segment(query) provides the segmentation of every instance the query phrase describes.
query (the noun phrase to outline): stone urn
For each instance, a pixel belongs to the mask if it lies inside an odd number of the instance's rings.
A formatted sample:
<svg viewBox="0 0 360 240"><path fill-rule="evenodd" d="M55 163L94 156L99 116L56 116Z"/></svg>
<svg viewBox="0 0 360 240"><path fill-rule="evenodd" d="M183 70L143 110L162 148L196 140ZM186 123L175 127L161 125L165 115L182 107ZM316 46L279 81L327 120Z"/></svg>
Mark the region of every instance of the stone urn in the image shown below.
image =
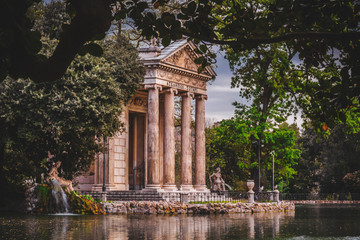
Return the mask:
<svg viewBox="0 0 360 240"><path fill-rule="evenodd" d="M253 192L253 190L251 189L253 189L255 185L254 180L248 180L247 183L247 187L249 188L249 192Z"/></svg>
<svg viewBox="0 0 360 240"><path fill-rule="evenodd" d="M248 195L248 202L250 203L254 203L254 191L251 189L253 189L255 185L254 180L248 180L247 183L247 187L249 188Z"/></svg>

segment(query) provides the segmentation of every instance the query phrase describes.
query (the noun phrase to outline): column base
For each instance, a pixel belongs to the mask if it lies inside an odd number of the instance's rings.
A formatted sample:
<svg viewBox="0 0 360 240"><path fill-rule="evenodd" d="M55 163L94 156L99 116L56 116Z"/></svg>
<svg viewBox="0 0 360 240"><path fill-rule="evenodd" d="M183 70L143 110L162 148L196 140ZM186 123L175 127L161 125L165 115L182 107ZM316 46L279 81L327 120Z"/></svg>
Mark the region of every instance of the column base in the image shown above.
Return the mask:
<svg viewBox="0 0 360 240"><path fill-rule="evenodd" d="M194 185L194 189L199 192L203 192L208 193L211 191L205 186L207 185Z"/></svg>
<svg viewBox="0 0 360 240"><path fill-rule="evenodd" d="M194 192L195 190L193 187L193 185L181 185L180 187L180 191L183 192Z"/></svg>
<svg viewBox="0 0 360 240"><path fill-rule="evenodd" d="M163 192L163 189L160 188L162 187L158 184L147 184L145 188L140 191L153 192Z"/></svg>
<svg viewBox="0 0 360 240"><path fill-rule="evenodd" d="M175 186L177 185L163 185L162 188L164 191L176 191L179 189Z"/></svg>
<svg viewBox="0 0 360 240"><path fill-rule="evenodd" d="M105 184L105 191L114 191L118 190L116 186L112 184ZM103 185L101 184L95 184L91 189L91 191L95 191L100 192L103 190Z"/></svg>

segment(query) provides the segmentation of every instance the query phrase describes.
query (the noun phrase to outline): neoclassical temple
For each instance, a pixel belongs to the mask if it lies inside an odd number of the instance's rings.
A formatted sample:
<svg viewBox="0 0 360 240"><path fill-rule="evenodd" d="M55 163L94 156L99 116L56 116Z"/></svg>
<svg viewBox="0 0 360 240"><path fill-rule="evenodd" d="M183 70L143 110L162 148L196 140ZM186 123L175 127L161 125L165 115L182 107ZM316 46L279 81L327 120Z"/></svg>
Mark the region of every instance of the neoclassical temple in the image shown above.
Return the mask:
<svg viewBox="0 0 360 240"><path fill-rule="evenodd" d="M213 78L215 74L211 67L206 67L202 73L198 73L198 66L193 62L198 56L194 51L195 45L185 39L176 42L163 49L154 46L147 48L139 49L139 54L146 68L146 73L143 85L122 112L121 118L125 125L125 130L106 140L107 150L104 156L101 152L97 157L94 165L89 173L76 179L79 183L75 188L82 190L101 191L103 184L104 160L105 162L105 185L107 191L128 190L171 191L207 191L205 180L205 107L207 81ZM174 115L174 96L181 96L181 185L179 190L175 184L175 138ZM192 99L195 99L195 172L193 177L192 164L191 107Z"/></svg>

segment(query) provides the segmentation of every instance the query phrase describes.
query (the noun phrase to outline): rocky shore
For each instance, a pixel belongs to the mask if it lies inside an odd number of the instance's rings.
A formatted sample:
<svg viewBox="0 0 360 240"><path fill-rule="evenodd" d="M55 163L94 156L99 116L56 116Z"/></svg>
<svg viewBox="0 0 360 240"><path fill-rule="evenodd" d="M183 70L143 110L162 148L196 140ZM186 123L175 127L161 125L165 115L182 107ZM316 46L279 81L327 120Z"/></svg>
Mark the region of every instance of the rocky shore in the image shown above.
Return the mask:
<svg viewBox="0 0 360 240"><path fill-rule="evenodd" d="M295 204L291 202L265 203L218 203L196 204L183 204L179 202L151 201L127 201L125 202L114 202L101 204L102 210L109 214L218 214L241 213L275 212L284 211L291 211L295 210Z"/></svg>

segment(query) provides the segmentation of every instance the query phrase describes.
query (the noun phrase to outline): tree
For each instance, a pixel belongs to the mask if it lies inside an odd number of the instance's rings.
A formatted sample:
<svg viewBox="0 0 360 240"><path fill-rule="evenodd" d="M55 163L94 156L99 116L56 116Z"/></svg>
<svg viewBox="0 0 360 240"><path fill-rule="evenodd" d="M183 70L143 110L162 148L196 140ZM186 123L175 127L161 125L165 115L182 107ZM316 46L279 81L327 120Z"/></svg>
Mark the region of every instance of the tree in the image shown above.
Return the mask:
<svg viewBox="0 0 360 240"><path fill-rule="evenodd" d="M264 50L273 48L271 44L278 43L286 49L290 50L292 56L297 56L303 63L301 87L294 92L285 87L296 86L293 78L284 88L286 94L300 95L305 93L306 98L299 99L299 104L317 129L335 126L339 123L350 122L353 131L359 131L359 106L360 87L357 83L360 78L360 68L358 56L360 50L359 13L360 5L358 1L304 1L300 0L290 1L240 1L204 0L200 1L191 1L183 5L179 14L165 13L158 17L147 12L142 19L135 19L136 24L146 33L152 32L152 35L162 37L164 45L179 36L172 33L180 33L193 38L195 42L199 43L198 53L208 53L207 43L213 43L226 46L236 54L247 55L246 51L254 52L260 48ZM201 65L199 71L210 62L213 55L209 54L210 58L202 57L196 61ZM310 68L318 69L317 71L307 70ZM329 70L334 73L329 77ZM334 63L341 63L334 67ZM324 70L324 74L320 74Z"/></svg>
<svg viewBox="0 0 360 240"><path fill-rule="evenodd" d="M214 171L215 167L221 167L224 180L230 185L236 189L241 190L245 190L241 183L251 178L255 180L258 176L257 170L258 168L258 162L254 145L254 141L259 139L260 134L262 137L262 141L261 164L262 178L261 185L271 189L271 183L272 157L270 152L274 151L275 153L276 182L285 181L293 177L296 172L294 168L296 161L300 156L300 150L295 149L295 132L286 128L277 128L267 124L265 131L253 123L250 118L241 118L241 116L237 116L229 120L223 120L218 127L214 127L211 131L207 129L207 134L212 136L206 143L208 162L208 172Z"/></svg>
<svg viewBox="0 0 360 240"><path fill-rule="evenodd" d="M43 63L55 69L54 63L62 64L57 69L57 75L65 65L68 60L74 57L83 44L104 33L109 29L112 19L120 20L128 17L132 19L143 35L149 37L153 36L162 38L163 45L168 45L171 40L179 39L184 35L195 39L223 45L228 45L236 49L250 49L260 44L266 44L285 41L289 43L295 48L296 52L300 52L311 61L320 53L327 53L328 47L353 46L359 43L359 3L355 1L336 1L324 2L320 0L305 2L301 0L291 1L281 0L275 1L255 1L251 0L236 2L224 0L212 0L190 1L180 5L180 9L171 13L165 12L157 17L156 12L159 7L166 5L170 1L162 0L154 0L150 6L147 2L139 1L93 0L89 1L79 0L66 0L71 19L70 23L60 38L60 44L50 60ZM11 35L19 35L20 39L9 47L5 49L5 39L0 40L6 52L6 59L18 60L13 51L27 43L33 46L40 43L38 34L30 32L32 25L26 15L29 8L33 5L35 1L25 1L15 2L8 0L2 2L2 18L14 20L2 22L2 31L8 31ZM34 58L39 50L38 48L31 51L21 48L17 54L28 57L32 65L42 64ZM31 73L27 69L14 62L23 73ZM35 80L41 81L41 76L34 75ZM14 74L9 66L5 69L10 70L9 74ZM200 48L200 51L206 51L206 46ZM116 13L112 15L112 9L115 9ZM37 44L32 44L31 39ZM64 60L59 60L60 55ZM17 25L21 27L12 28ZM66 68L61 71L65 72Z"/></svg>
<svg viewBox="0 0 360 240"><path fill-rule="evenodd" d="M104 38L106 32L110 27L112 18L110 0L92 0L88 1L78 0L67 1L67 7L70 18L70 24L65 24L62 26L63 30L57 46L52 55L47 57L39 53L42 45L40 32L32 30L34 22L28 15L28 11L34 4L38 0L28 1L17 1L5 0L0 3L1 24L0 29L2 33L0 41L1 68L0 75L2 81L8 75L15 79L20 77L25 78L29 77L36 82L47 82L60 79L64 74L68 66L86 42ZM100 52L101 48L96 45L90 43L84 46L86 50L95 54Z"/></svg>
<svg viewBox="0 0 360 240"><path fill-rule="evenodd" d="M316 126L334 126L339 122L352 121L359 116L359 98L360 88L357 83L359 79L359 37L360 3L354 0L338 1L305 1L301 0L253 1L204 0L184 2L175 7L177 11L159 13L159 7L171 7L168 0L155 0L151 3L134 0L123 1L119 0L66 0L67 10L70 18L69 24L65 24L56 49L52 55L47 58L39 53L41 46L41 34L33 30L33 23L28 16L29 11L36 1L16 1L4 0L0 6L2 19L0 28L2 33L0 40L0 80L9 75L15 79L19 77L29 77L36 82L53 81L60 78L78 52L89 52L96 55L102 54L101 48L91 41L103 38L111 25L111 20L132 19L135 25L148 40L154 37L162 38L162 45L167 46L171 41L187 36L199 45L198 54L210 53L197 59L200 71L214 59L215 55L209 51L208 42L228 46L236 52L253 49L262 44L283 43L296 54L305 66L321 66L326 61L329 52L338 51L333 61L341 62L338 76L327 79L328 84L319 83L318 94L308 101L312 103L308 112L315 121ZM319 109L315 104L328 111L315 112ZM357 132L360 127L356 126L352 129Z"/></svg>
<svg viewBox="0 0 360 240"><path fill-rule="evenodd" d="M290 114L297 111L297 107L294 103L293 91L299 81L299 74L295 66L291 61L295 54L293 51L280 44L272 44L270 45L260 45L254 49L238 52L228 48L226 53L226 57L229 61L230 67L234 75L231 82L231 87L236 88L240 88L240 96L251 102L251 108L253 108L261 114L257 120L259 125L263 124L276 114L277 115L275 121L280 122L284 121ZM234 103L239 110L248 108L245 104Z"/></svg>
<svg viewBox="0 0 360 240"><path fill-rule="evenodd" d="M36 84L29 80L20 80L7 79L1 84L0 91L0 116L1 142L0 175L4 178L2 182L18 184L25 179L38 177L43 173L56 161L61 161L62 174L69 179L88 169L94 158L96 153L102 149L99 143L103 136L109 136L120 130L122 125L119 119L122 108L136 91L144 75L144 69L138 57L136 49L124 39L119 38L115 40L110 39L101 43L105 51L103 57L94 57L88 54L76 57L62 79L52 83ZM49 47L43 49L43 53L52 52L54 41L45 39L42 44Z"/></svg>
<svg viewBox="0 0 360 240"><path fill-rule="evenodd" d="M298 141L298 145L302 152L301 156L295 169L298 173L294 178L290 180L289 188L289 192L295 192L308 193L312 192L331 193L358 193L359 186L357 182L357 173L360 168L358 159L359 151L359 134L349 133L344 125L340 125L333 129L328 139L318 135L314 129L310 127L305 129Z"/></svg>

